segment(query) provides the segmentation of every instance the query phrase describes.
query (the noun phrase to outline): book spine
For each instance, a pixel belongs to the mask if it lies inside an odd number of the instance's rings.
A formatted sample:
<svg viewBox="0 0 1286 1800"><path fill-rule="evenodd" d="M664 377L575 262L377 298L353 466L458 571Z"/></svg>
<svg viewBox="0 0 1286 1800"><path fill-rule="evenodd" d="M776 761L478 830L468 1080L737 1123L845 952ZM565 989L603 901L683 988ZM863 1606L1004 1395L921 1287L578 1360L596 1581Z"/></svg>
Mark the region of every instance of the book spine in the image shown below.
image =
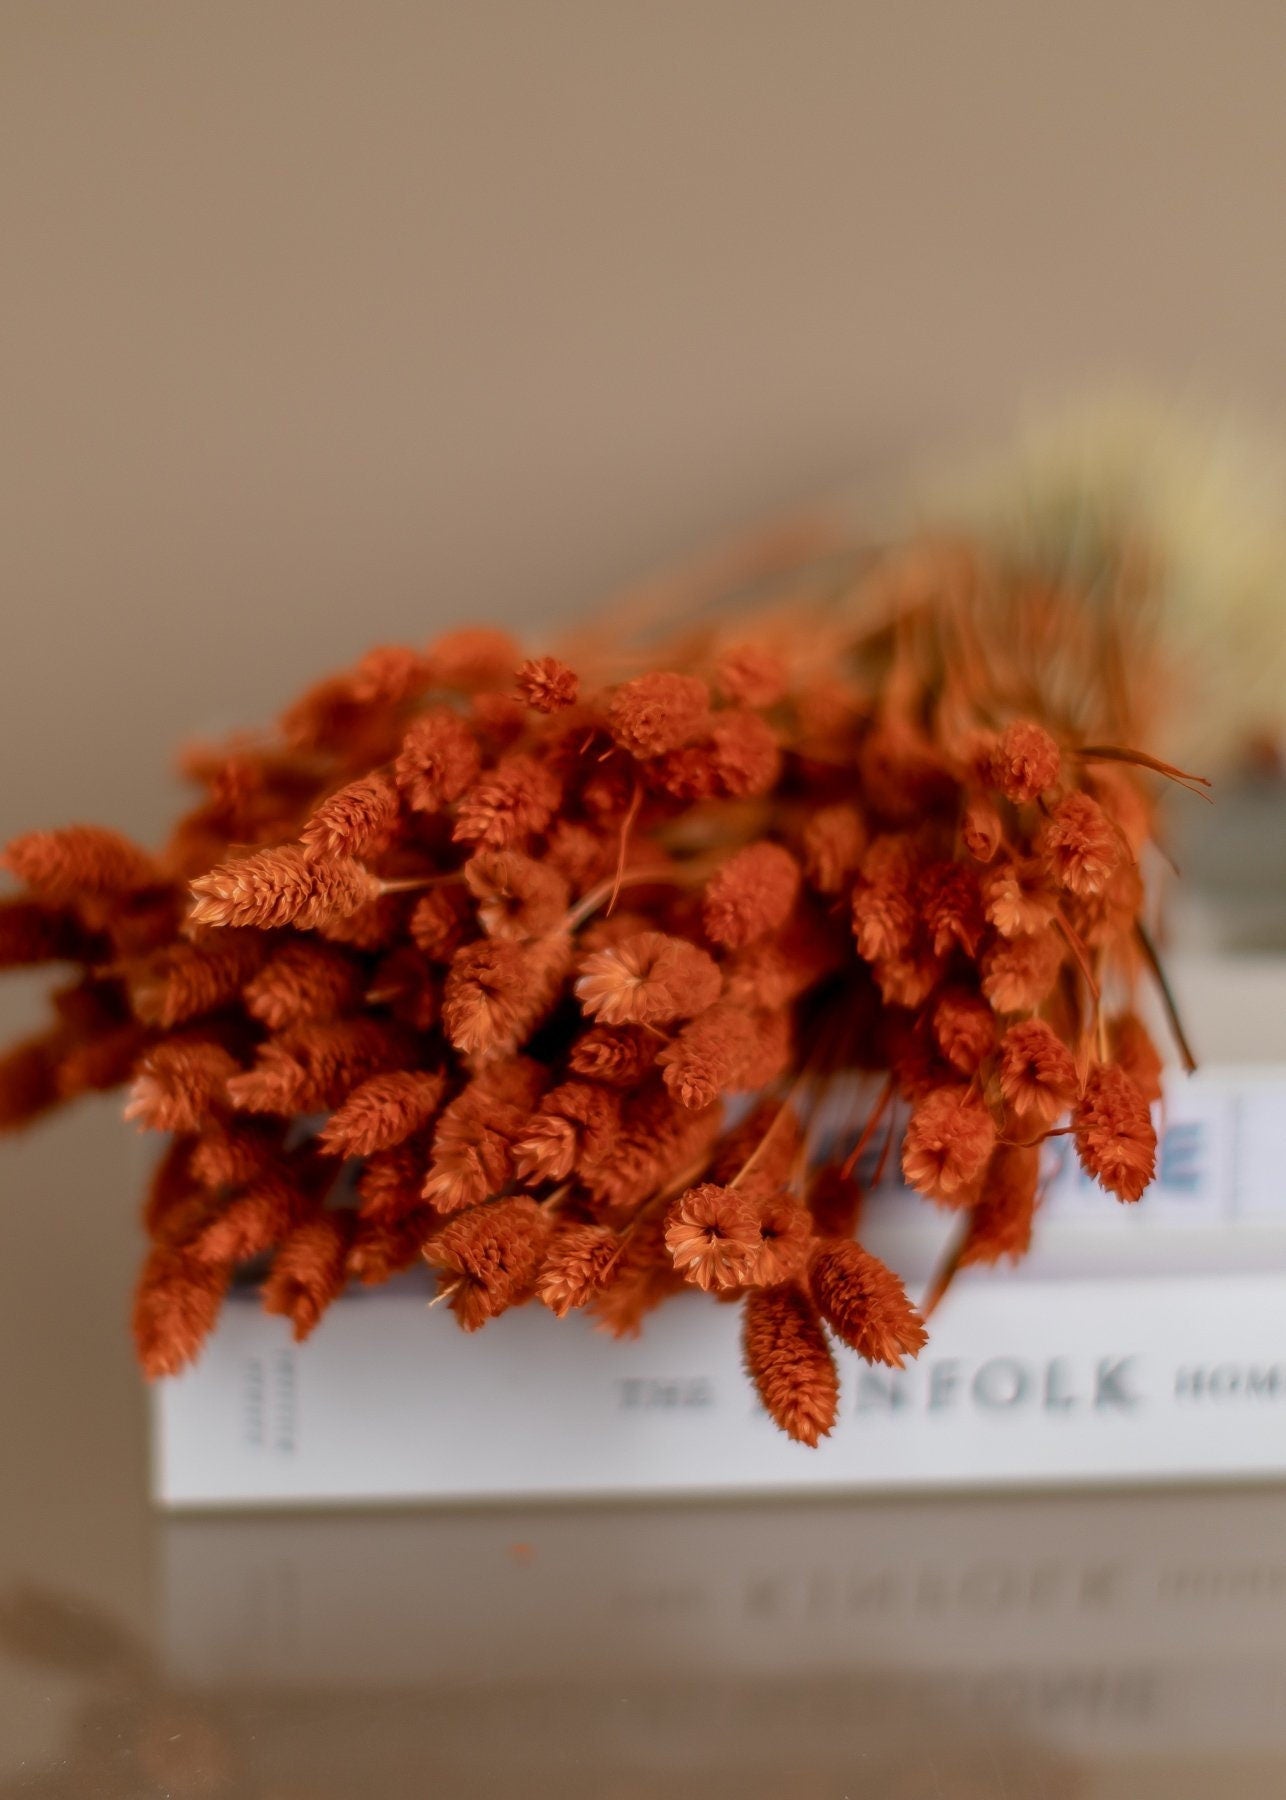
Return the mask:
<svg viewBox="0 0 1286 1800"><path fill-rule="evenodd" d="M814 1452L787 1441L759 1410L740 1366L737 1311L685 1296L670 1304L639 1341L589 1340L588 1322L524 1308L469 1338L439 1312L426 1312L423 1286L352 1299L334 1309L323 1332L300 1348L247 1297L230 1303L225 1322L197 1368L160 1391L156 1494L168 1506L320 1502L341 1503L494 1497L908 1488L1216 1477L1286 1472L1286 1274L1261 1274L1043 1281L1003 1276L962 1283L938 1318L929 1348L903 1372L872 1368L845 1357L841 1416L833 1435Z"/></svg>

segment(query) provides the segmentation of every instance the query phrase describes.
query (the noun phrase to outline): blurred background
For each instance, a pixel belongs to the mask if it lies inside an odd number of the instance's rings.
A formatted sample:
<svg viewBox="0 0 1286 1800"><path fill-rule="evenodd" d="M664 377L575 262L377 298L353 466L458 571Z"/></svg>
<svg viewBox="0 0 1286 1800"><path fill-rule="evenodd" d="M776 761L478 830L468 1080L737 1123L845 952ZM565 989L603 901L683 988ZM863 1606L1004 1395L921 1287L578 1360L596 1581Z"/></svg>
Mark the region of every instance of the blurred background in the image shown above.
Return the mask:
<svg viewBox="0 0 1286 1800"><path fill-rule="evenodd" d="M512 621L532 638L651 567L837 486L882 493L912 467L1002 438L1018 417L1120 381L1286 428L1286 240L1281 233L1286 10L1265 0L889 6L854 0L629 5L189 0L12 0L0 8L0 560L5 626L0 671L0 839L38 824L95 818L148 838L174 808L170 755L180 737L263 718L310 676L385 638L420 640L454 619ZM150 1793L117 1706L155 1692L162 1532L146 1507L145 1407L123 1333L141 1158L106 1100L3 1148L1 1340L0 1429L6 1449L0 1579L10 1619L0 1692L0 1774L17 1792ZM933 1786L884 1747L884 1794L1095 1794L1211 1794L1199 1755L1137 1754L1128 1779L1079 1767L1067 1734L1026 1786L994 1745ZM163 1791L292 1795L355 1790L211 1752ZM801 1774L760 1755L757 1793L838 1795L847 1751ZM647 1754L669 1715L658 1703L656 1732L641 1732L587 1795L650 1794ZM1281 1738L1274 1757L1243 1740L1242 1795L1280 1792ZM429 1714L389 1704L385 1738L418 1745ZM7 1031L26 1025L33 992L14 982L2 997ZM501 1791L456 1769L443 1792ZM867 1714L898 1717L865 1687ZM1268 1546L1284 1507L1255 1526Z"/></svg>

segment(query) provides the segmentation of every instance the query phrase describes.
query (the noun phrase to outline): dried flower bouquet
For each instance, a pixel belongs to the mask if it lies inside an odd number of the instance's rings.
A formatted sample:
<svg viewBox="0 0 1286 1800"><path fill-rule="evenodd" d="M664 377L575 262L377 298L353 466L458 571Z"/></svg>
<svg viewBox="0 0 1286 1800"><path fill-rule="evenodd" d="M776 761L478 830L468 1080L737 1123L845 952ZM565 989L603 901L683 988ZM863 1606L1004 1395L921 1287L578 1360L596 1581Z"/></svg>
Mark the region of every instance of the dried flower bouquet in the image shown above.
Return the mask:
<svg viewBox="0 0 1286 1800"><path fill-rule="evenodd" d="M676 642L623 652L615 623L562 655L527 660L504 633L472 628L420 649L383 647L304 693L268 735L188 752L183 770L201 796L154 855L97 826L33 832L10 843L4 859L25 890L0 904L0 962L75 964L76 977L53 993L54 1022L0 1064L0 1122L12 1127L79 1093L129 1084L126 1117L171 1136L143 1209L150 1244L133 1311L138 1354L148 1375L172 1374L198 1353L238 1269L261 1270L263 1303L305 1337L349 1282L378 1283L424 1259L466 1331L528 1301L630 1334L663 1299L690 1286L742 1307L746 1369L770 1415L790 1436L813 1445L833 1427L839 1388L833 1341L894 1366L925 1344L924 1317L958 1267L1022 1256L1031 1237L1045 1137L1070 1129L1082 1164L1118 1201L1137 1202L1154 1174L1159 1058L1131 1003L1140 973L1159 974L1144 921L1140 857L1154 836L1156 773L1188 781L1135 748L1146 731L1147 608L1128 589L1095 604L972 543L922 541L875 556L828 544L705 575L686 596L723 602ZM908 1185L960 1219L953 1249L922 1308L860 1240L863 1153L898 1144ZM862 1097L838 1142L832 1117L836 1092Z"/></svg>

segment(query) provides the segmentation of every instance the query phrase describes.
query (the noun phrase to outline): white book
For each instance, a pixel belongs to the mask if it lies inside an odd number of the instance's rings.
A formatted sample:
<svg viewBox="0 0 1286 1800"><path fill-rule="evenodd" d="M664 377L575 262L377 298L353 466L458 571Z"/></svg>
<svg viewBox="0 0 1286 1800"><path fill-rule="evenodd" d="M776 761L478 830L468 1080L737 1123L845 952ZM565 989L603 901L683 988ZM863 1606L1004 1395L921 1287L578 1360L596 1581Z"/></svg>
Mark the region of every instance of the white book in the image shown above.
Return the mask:
<svg viewBox="0 0 1286 1800"><path fill-rule="evenodd" d="M647 1320L641 1339L615 1342L578 1315L562 1321L531 1305L468 1335L431 1298L427 1271L343 1297L304 1346L294 1345L286 1320L264 1316L252 1292L235 1292L196 1367L155 1391L154 1494L170 1508L370 1503L571 1495L604 1496L900 1489L1253 1476L1286 1472L1286 959L1187 958L1172 971L1199 1042L1210 1054L1276 1058L1171 1077L1160 1113L1158 1180L1138 1206L1122 1206L1082 1176L1064 1138L1050 1141L1049 1181L1032 1256L1017 1270L965 1271L933 1318L930 1345L903 1373L869 1368L840 1348L842 1399L836 1430L816 1451L788 1442L763 1414L741 1367L738 1309L680 1295ZM954 1222L892 1184L869 1199L861 1237L905 1276L914 1295L939 1258Z"/></svg>
<svg viewBox="0 0 1286 1800"><path fill-rule="evenodd" d="M814 1451L787 1441L760 1410L740 1365L738 1312L694 1293L664 1305L637 1340L611 1341L578 1315L562 1321L531 1305L466 1335L442 1309L430 1309L427 1274L343 1298L306 1345L293 1344L286 1321L263 1315L252 1292L236 1293L197 1367L158 1389L155 1494L167 1506L380 1502L491 1497L867 1489L1193 1478L1286 1472L1286 1070L1217 1071L1171 1082L1164 1108L1159 1180L1143 1205L1126 1209L1086 1184L1071 1160L1052 1179L1038 1252L1021 1271L965 1272L935 1316L930 1346L902 1372L870 1368L841 1350L841 1414L832 1436ZM904 1194L875 1204L866 1238L913 1279L931 1266L943 1227Z"/></svg>

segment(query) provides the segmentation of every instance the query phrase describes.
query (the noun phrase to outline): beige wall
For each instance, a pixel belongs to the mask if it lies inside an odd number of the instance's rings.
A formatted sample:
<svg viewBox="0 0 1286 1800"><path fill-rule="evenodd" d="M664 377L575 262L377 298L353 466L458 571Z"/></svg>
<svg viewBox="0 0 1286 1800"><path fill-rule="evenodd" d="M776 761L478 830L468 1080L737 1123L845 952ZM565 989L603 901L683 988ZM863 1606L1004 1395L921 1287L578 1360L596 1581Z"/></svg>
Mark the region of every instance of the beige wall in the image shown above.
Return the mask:
<svg viewBox="0 0 1286 1800"><path fill-rule="evenodd" d="M164 758L183 729L260 716L306 674L382 635L426 633L441 617L477 611L541 621L749 514L1002 420L1022 398L1120 372L1286 410L1286 236L1282 230L1286 9L1272 0L1228 4L876 4L869 0L442 3L336 0L10 0L0 7L0 359L0 572L6 609L0 677L0 831L88 813L153 830L169 808Z"/></svg>

